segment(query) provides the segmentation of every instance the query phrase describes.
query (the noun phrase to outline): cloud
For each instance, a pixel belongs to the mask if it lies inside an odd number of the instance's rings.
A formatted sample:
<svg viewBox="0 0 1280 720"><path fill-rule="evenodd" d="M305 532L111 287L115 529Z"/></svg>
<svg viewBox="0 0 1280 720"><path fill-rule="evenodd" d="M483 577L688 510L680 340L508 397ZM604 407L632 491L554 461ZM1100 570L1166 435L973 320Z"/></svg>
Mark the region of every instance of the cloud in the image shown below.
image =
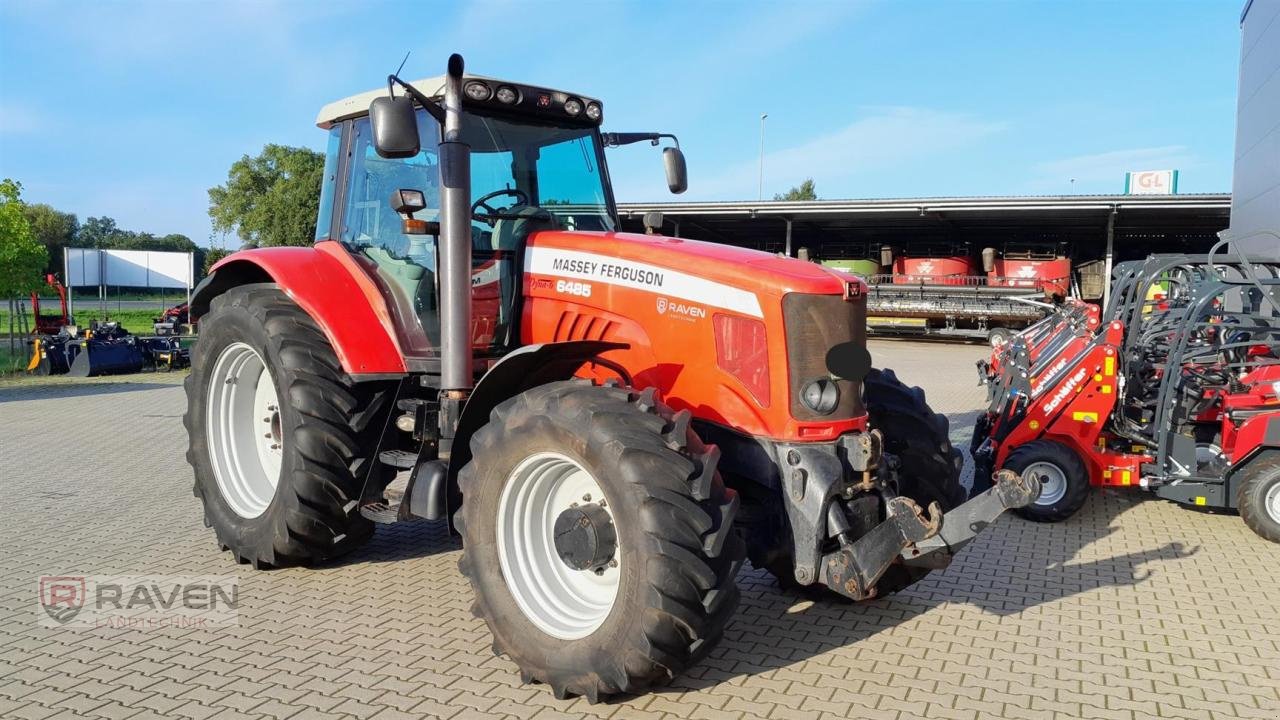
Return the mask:
<svg viewBox="0 0 1280 720"><path fill-rule="evenodd" d="M819 188L847 186L850 180L878 171L928 159L932 166L934 158L972 146L1006 129L1008 123L983 119L966 114L911 107L867 107L871 113L835 130L789 148L765 153L766 187L777 185L768 178L814 179ZM707 199L754 197L757 189L758 160L752 159L723 168L696 184L697 194Z"/></svg>
<svg viewBox="0 0 1280 720"><path fill-rule="evenodd" d="M1174 169L1185 169L1200 164L1195 155L1185 145L1167 145L1163 146L1119 150L1076 156L1038 163L1033 168L1034 178L1029 185L1036 190L1061 189L1073 179L1081 189L1088 190L1089 186L1097 184L1118 185L1127 171Z"/></svg>

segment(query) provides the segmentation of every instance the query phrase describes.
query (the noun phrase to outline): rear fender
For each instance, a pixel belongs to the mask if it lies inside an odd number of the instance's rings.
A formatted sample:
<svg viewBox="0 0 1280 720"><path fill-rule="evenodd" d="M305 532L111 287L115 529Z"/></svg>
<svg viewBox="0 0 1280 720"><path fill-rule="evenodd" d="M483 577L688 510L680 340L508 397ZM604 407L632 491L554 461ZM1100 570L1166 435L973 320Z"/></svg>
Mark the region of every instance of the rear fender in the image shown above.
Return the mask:
<svg viewBox="0 0 1280 720"><path fill-rule="evenodd" d="M236 286L253 283L273 282L313 319L326 335L345 371L357 380L385 379L405 374L406 368L390 311L378 287L352 256L335 241L320 241L309 247L278 247L251 249L233 254L215 264L209 276L199 284L192 297L190 314L193 320L207 312L213 298Z"/></svg>

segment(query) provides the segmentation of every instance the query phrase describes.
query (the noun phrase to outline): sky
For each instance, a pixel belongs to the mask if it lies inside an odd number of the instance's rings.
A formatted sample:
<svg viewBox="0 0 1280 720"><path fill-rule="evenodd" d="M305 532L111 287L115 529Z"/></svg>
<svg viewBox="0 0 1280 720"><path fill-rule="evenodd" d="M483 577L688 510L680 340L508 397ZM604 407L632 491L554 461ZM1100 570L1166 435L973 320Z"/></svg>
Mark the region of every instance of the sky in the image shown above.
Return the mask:
<svg viewBox="0 0 1280 720"><path fill-rule="evenodd" d="M325 134L314 126L316 112L327 102L380 86L409 51L404 77L438 76L450 52L462 52L470 72L585 94L604 100L605 130L674 132L688 160L690 188L677 199L666 190L660 153L645 143L607 151L618 201L756 199L762 113L766 113L763 196L771 197L811 177L821 198L1121 193L1126 170L1179 169L1179 192L1230 191L1242 0L1147 1L755 2L363 2L359 0L171 2L55 2L0 0L0 176L21 180L27 202L46 202L80 217L111 215L125 230L186 234L201 245L235 247L236 240L210 234L207 189L225 181L231 163L271 142L323 150Z"/></svg>

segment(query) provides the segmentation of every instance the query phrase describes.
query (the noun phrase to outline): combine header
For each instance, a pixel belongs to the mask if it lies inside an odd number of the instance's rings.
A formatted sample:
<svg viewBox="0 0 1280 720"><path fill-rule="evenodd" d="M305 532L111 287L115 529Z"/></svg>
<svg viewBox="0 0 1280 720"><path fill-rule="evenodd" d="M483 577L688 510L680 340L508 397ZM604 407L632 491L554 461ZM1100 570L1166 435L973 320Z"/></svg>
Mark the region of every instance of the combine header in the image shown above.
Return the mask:
<svg viewBox="0 0 1280 720"><path fill-rule="evenodd" d="M963 243L910 243L902 255L889 246L881 247L881 263L894 269L892 273L868 276L870 295L868 299L869 327L880 332L986 339L994 348L1004 344L1015 332L1038 321L1069 293L1070 263L1059 246L1042 244L1009 244L999 255L993 247L982 250L982 270Z"/></svg>
<svg viewBox="0 0 1280 720"><path fill-rule="evenodd" d="M972 447L979 478L998 468L1037 475L1044 489L1040 497L1019 513L1033 520L1056 521L1072 516L1083 504L1090 486L1143 486L1164 498L1195 506L1238 509L1248 526L1263 537L1280 543L1280 259L1225 254L1226 240L1207 255L1159 255L1115 266L1110 306L1101 314L1095 306L1072 301L992 353L992 360L979 363L980 381L989 387L989 411L978 420Z"/></svg>

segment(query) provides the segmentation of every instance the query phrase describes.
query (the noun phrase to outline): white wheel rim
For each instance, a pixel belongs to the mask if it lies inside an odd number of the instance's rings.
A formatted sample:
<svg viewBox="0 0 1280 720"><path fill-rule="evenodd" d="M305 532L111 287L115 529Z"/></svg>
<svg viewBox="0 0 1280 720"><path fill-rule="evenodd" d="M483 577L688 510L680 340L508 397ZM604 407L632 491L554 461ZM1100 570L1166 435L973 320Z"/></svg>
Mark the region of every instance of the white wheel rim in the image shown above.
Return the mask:
<svg viewBox="0 0 1280 720"><path fill-rule="evenodd" d="M1280 523L1280 483L1276 483L1271 486L1266 495L1264 502L1264 506L1268 514L1274 522Z"/></svg>
<svg viewBox="0 0 1280 720"><path fill-rule="evenodd" d="M1065 472L1055 464L1047 462L1036 462L1028 466L1022 473L1038 476L1042 487L1041 494L1033 504L1043 506L1050 506L1061 500L1066 494L1068 485Z"/></svg>
<svg viewBox="0 0 1280 720"><path fill-rule="evenodd" d="M210 380L206 413L206 437L216 481L223 499L234 512L245 518L259 517L271 503L279 480L283 441L277 392L269 369L258 353L245 343L236 342L226 347L217 358Z"/></svg>
<svg viewBox="0 0 1280 720"><path fill-rule="evenodd" d="M528 619L542 631L558 639L571 640L588 636L603 624L614 606L621 574L622 553L620 547L613 555L614 561L599 574L591 570L575 570L561 560L554 545L554 526L558 515L575 504L605 500L604 493L591 474L575 461L559 453L541 452L526 458L511 473L499 501L497 535L500 565L505 580L517 604ZM607 499L604 508L610 510Z"/></svg>
<svg viewBox="0 0 1280 720"><path fill-rule="evenodd" d="M992 348L999 348L1006 344L1008 338L1006 333L994 332L989 335L989 343Z"/></svg>

